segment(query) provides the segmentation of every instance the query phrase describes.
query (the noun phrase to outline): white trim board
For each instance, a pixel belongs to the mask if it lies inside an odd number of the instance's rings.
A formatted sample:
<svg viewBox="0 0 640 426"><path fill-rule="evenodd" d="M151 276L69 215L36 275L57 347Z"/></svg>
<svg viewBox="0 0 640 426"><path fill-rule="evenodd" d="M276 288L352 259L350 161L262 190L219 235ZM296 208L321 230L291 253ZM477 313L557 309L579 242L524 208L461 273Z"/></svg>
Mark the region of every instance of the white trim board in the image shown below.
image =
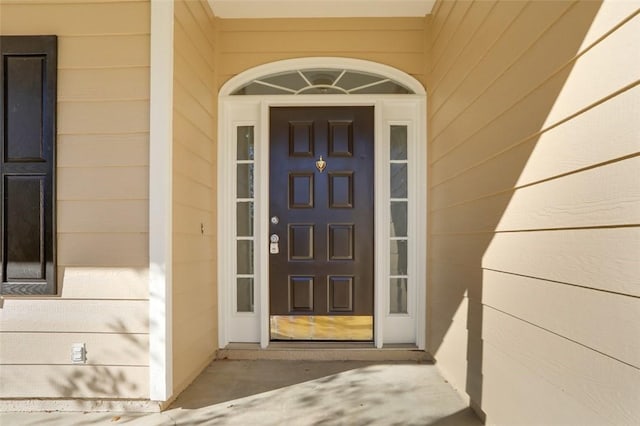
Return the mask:
<svg viewBox="0 0 640 426"><path fill-rule="evenodd" d="M172 325L172 199L173 69L174 65L173 46L174 3L163 0L151 0L151 9L150 107L149 168L149 398L153 401L167 401L173 396Z"/></svg>
<svg viewBox="0 0 640 426"><path fill-rule="evenodd" d="M339 17L423 17L431 12L436 0L207 0L215 16L222 18L316 18Z"/></svg>
<svg viewBox="0 0 640 426"><path fill-rule="evenodd" d="M412 343L424 350L426 342L426 168L426 96L421 85L410 76L387 66L366 61L334 58L306 58L279 62L258 67L241 74L224 85L220 92L218 140L229 143L218 143L218 203L219 207L218 236L219 345L222 349L232 342L255 342L266 348L269 344L268 280L268 256L269 184L268 137L269 109L273 106L344 106L371 105L375 107L375 159L376 177L374 182L376 194L375 221L375 283L374 334L376 348L391 343ZM360 70L386 75L419 93L415 95L281 95L256 96L228 96L234 89L260 76L276 72L315 67L326 67ZM409 310L405 315L387 313L389 262L384 260L389 258L389 201L389 126L395 124L407 125L409 129L408 137L410 166L409 181L409 236L416 236L409 239ZM255 200L254 247L255 311L251 313L236 313L234 300L236 253L232 248L236 230L235 201L235 147L236 127L248 125L255 126Z"/></svg>

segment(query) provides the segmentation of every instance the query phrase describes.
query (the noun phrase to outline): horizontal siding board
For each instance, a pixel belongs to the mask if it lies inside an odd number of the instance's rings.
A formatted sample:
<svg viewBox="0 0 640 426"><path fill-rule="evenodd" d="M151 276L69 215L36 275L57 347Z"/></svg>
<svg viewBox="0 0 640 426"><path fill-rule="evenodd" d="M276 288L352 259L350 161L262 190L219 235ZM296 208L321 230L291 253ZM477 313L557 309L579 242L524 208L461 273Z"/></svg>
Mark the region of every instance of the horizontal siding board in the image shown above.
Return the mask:
<svg viewBox="0 0 640 426"><path fill-rule="evenodd" d="M177 355L182 355L182 359L189 359L188 353L197 353L197 357L202 358L210 357L214 355L215 337L217 331L216 328L203 328L197 333L189 332L192 328L191 323L196 321L192 318L185 318L185 322L177 321L175 324L176 338L175 342L177 347L184 348ZM208 316L215 315L215 312L209 311L200 311L195 315L204 321ZM188 310L183 312L191 314L193 312Z"/></svg>
<svg viewBox="0 0 640 426"><path fill-rule="evenodd" d="M132 34L150 32L150 4L146 2L120 2L116 3L78 2L69 2L65 1L44 3L36 1L14 4L3 1L0 27L3 33L19 35L48 34L56 34L60 36L75 35Z"/></svg>
<svg viewBox="0 0 640 426"><path fill-rule="evenodd" d="M130 266L142 267L148 265L148 233L144 232L132 233L112 233L59 233L57 242L58 248L58 265L71 266L103 266L107 267Z"/></svg>
<svg viewBox="0 0 640 426"><path fill-rule="evenodd" d="M148 333L148 301L128 300L75 300L53 299L46 300L32 299L27 301L23 299L5 298L0 314L0 332L26 332L30 333L41 332L50 333L54 321L56 333L127 333L144 334Z"/></svg>
<svg viewBox="0 0 640 426"><path fill-rule="evenodd" d="M112 167L149 166L149 133L129 133L131 134L111 135L59 135L57 139L57 164L60 168L83 167Z"/></svg>
<svg viewBox="0 0 640 426"><path fill-rule="evenodd" d="M455 120L457 128L463 118L473 123L464 122L465 126L472 126L468 131L475 130L477 125L473 121L483 121L486 113L495 113L495 108L487 109L477 100L486 98L485 93L492 90L497 94L509 89L521 93L532 88L530 80L534 81L546 78L548 74L536 75L531 69L525 70L527 79L519 81L517 85L503 89L505 76L514 75L522 77L523 69L513 69L523 57L528 55L531 47L550 26L556 20L565 13L572 3L568 2L528 2L524 9L504 32L499 34L499 38L486 52L482 59L468 75L469 77L457 88L456 92L448 94L439 93L448 101L441 106L437 98L433 99L432 128L433 142L437 141L439 135ZM545 64L536 64L536 69L546 69L550 71L565 63L570 58L560 58L560 63L545 61ZM564 49L546 53L557 55L559 51L567 52L567 48L571 48L568 36L558 41ZM505 99L500 99L499 105L506 107L513 95ZM462 96L466 100L465 105L454 101ZM440 152L436 144L434 154L439 158ZM537 59L537 55L529 56ZM478 111L481 107L486 109Z"/></svg>
<svg viewBox="0 0 640 426"><path fill-rule="evenodd" d="M636 86L590 109L568 121L543 133L522 141L517 139L519 135L504 133L494 134L462 146L433 165L431 179L434 197L439 192L461 193L465 190L478 196L504 191L516 185L525 185L640 152L640 126L635 119L640 113L640 86ZM517 181L505 179L504 176L517 176ZM491 157L492 152L498 153Z"/></svg>
<svg viewBox="0 0 640 426"><path fill-rule="evenodd" d="M489 308L485 308L483 315L483 337L485 344L494 347L512 358L516 363L533 372L562 392L580 402L586 410L598 413L605 413L609 424L640 424L640 406L637 385L640 381L640 370L603 355L560 336L551 333ZM538 398L547 398L551 396L540 394ZM573 416L579 414L572 411Z"/></svg>
<svg viewBox="0 0 640 426"><path fill-rule="evenodd" d="M501 350L486 342L483 349L482 409L487 415L485 425L510 425L526 419L526 424L537 425L572 425L599 426L611 423L607 411L600 413L572 397L549 381L537 371L538 366L524 366L509 355L510 351Z"/></svg>
<svg viewBox="0 0 640 426"><path fill-rule="evenodd" d="M614 27L627 20L640 12L640 8L636 1L603 0L600 4L597 14L593 19L586 35L582 43L581 51L585 49L609 32L615 31Z"/></svg>
<svg viewBox="0 0 640 426"><path fill-rule="evenodd" d="M212 236L215 232L216 227L213 218L212 212L208 210L204 210L181 204L174 204L174 214L176 218L173 225L174 232L182 234L202 236L201 233L201 223L204 228L204 235L208 236Z"/></svg>
<svg viewBox="0 0 640 426"><path fill-rule="evenodd" d="M463 60L462 54L476 38L485 21L490 20L496 9L497 1L489 1L471 2L468 12L465 16L458 29L449 42L446 48L443 48L438 60L433 62L433 70L430 76L433 88L439 88L441 79L446 76L456 62ZM444 43L438 44L433 48L444 45ZM432 52L432 57L437 57Z"/></svg>
<svg viewBox="0 0 640 426"><path fill-rule="evenodd" d="M110 35L86 37L78 36L68 36L60 37L58 41L58 69L77 68L103 68L142 67L150 65L150 35L140 35Z"/></svg>
<svg viewBox="0 0 640 426"><path fill-rule="evenodd" d="M501 37L502 33L506 31L528 2L510 2L498 1L485 22L481 25L476 33L471 38L471 32L466 35L471 39L460 53L459 59L451 69L445 71L442 65L435 67L431 74L434 83L430 89L428 100L431 108L431 114L442 106L455 90L468 79L474 76L473 72L481 61L486 53ZM452 56L458 53L455 48L463 48L455 45L445 51L445 55ZM474 3L490 4L490 2L474 2Z"/></svg>
<svg viewBox="0 0 640 426"><path fill-rule="evenodd" d="M438 35L438 37L442 41L434 44L430 51L432 63L436 68L442 58L442 57L452 44L455 43L456 36L463 34L468 34L472 32L471 28L465 25L465 20L469 11L469 10L474 2L470 1L455 1L452 9L447 18L447 24Z"/></svg>
<svg viewBox="0 0 640 426"><path fill-rule="evenodd" d="M462 22L446 9L462 5L451 2L438 2L431 29L435 66L429 76L430 173L430 280L429 301L430 347L448 380L472 399L487 415L486 424L638 424L638 338L640 282L640 213L637 154L640 150L640 127L636 124L640 106L640 57L635 54L640 32L637 3L607 1L599 2L498 2L486 18L473 8L492 6L487 2L474 2ZM479 311L479 297L488 306Z"/></svg>
<svg viewBox="0 0 640 426"><path fill-rule="evenodd" d="M461 145L478 144L491 135L502 134L509 135L506 146L502 144L501 149L517 141L523 140L569 117L579 111L603 100L616 91L624 88L638 81L640 77L640 60L637 55L632 55L631 43L640 41L640 16L626 24L616 32L588 51L570 66L566 67L522 98L512 98L508 91L503 95L508 97L491 99L485 98L474 104L474 108L466 109L463 116L457 117L456 126L445 130L433 138L432 163L437 161L442 157L449 154ZM501 105L513 105L500 111L486 107L497 102ZM495 153L487 150L486 155L491 155ZM488 112L480 113L483 109Z"/></svg>
<svg viewBox="0 0 640 426"><path fill-rule="evenodd" d="M181 54L176 52L174 66L176 80L209 114L213 115L215 111L215 103L211 93L215 91L214 84L213 73L212 71L209 80L203 81L200 78L182 56Z"/></svg>
<svg viewBox="0 0 640 426"><path fill-rule="evenodd" d="M174 19L176 28L174 73L173 132L173 209L172 242L173 306L172 327L174 331L173 368L174 390L181 390L197 376L205 365L212 359L216 349L217 307L214 255L215 240L211 237L214 230L214 177L212 173L212 166L215 160L216 108L216 96L217 50L218 46L210 16L201 1L185 2L176 3ZM196 345L190 344L189 339L199 340Z"/></svg>
<svg viewBox="0 0 640 426"><path fill-rule="evenodd" d="M175 20L181 28L189 28L188 35L192 46L199 51L202 58L208 64L209 68L213 69L215 64L212 45L188 7L186 2L177 1L179 2L175 2L174 11ZM196 0L193 4L199 4ZM175 46L179 49L181 45Z"/></svg>
<svg viewBox="0 0 640 426"><path fill-rule="evenodd" d="M217 333L216 328L204 329L199 333L194 333L189 327L185 329L179 326L180 332L176 333L180 341L176 342L182 350L174 352L174 376L182 383L176 384L176 388L182 388L188 386L212 360L215 356ZM215 313L208 312L203 317L192 320L193 322L207 320L207 316L215 315ZM190 339L181 340L185 337L189 337Z"/></svg>
<svg viewBox="0 0 640 426"><path fill-rule="evenodd" d="M568 74L571 70L571 62L578 52L580 40L580 33L571 37L567 37L567 28L587 28L599 4L591 2L581 2L570 8L548 29L514 61L504 73L490 84L480 97L475 99L456 120L462 124L469 133L461 136L463 140L509 109L513 105L557 73L563 76L569 75L569 79L574 78L573 74ZM447 124L434 117L433 125L439 128L446 128ZM568 2L557 2L558 7L568 5ZM440 157L441 153L440 149L436 148L436 157ZM499 105L499 107L487 108L487 105ZM437 147L439 142L434 142ZM565 69L564 73L559 70ZM438 116L437 111L434 116ZM437 135L434 140L438 139Z"/></svg>
<svg viewBox="0 0 640 426"><path fill-rule="evenodd" d="M58 200L94 200L117 199L121 200L134 199L148 199L148 167L110 167L94 168L88 167L82 168L74 167L72 168L58 168Z"/></svg>
<svg viewBox="0 0 640 426"><path fill-rule="evenodd" d="M449 382L459 384L456 388L462 390L467 388L466 383L469 376L469 367L467 364L467 347L469 340L469 334L467 328L468 299L463 298L460 303L458 308L452 317L450 322L436 328L443 329L446 336L442 341L433 341L434 336L431 337L432 349L439 369Z"/></svg>
<svg viewBox="0 0 640 426"><path fill-rule="evenodd" d="M465 265L469 267L479 267L586 287L636 296L640 295L640 261L637 254L640 249L640 228L606 228L600 229L525 232L490 234L433 235L430 253L432 261L444 262L454 265Z"/></svg>
<svg viewBox="0 0 640 426"><path fill-rule="evenodd" d="M222 32L220 38L219 51L224 53L285 52L306 52L310 53L328 50L328 46L334 46L345 52L414 52L423 53L424 47L423 30L386 32L361 30L357 31L338 31L303 31L299 32L281 31L230 33Z"/></svg>
<svg viewBox="0 0 640 426"><path fill-rule="evenodd" d="M483 268L518 274L640 297L640 227L633 228L615 228L509 233L496 234L482 259Z"/></svg>
<svg viewBox="0 0 640 426"><path fill-rule="evenodd" d="M174 133L174 137L191 152L200 157L205 159L209 158L213 158L215 147L215 145L203 131L197 127L184 116L174 110L173 121Z"/></svg>
<svg viewBox="0 0 640 426"><path fill-rule="evenodd" d="M174 204L175 217L173 227L175 233L179 234L212 238L216 236L217 230L215 223L216 212L207 209L203 209L179 203ZM201 223L204 229L204 233L201 232Z"/></svg>
<svg viewBox="0 0 640 426"><path fill-rule="evenodd" d="M363 30L372 31L389 31L424 30L425 18L341 18L319 19L311 18L295 19L278 18L274 19L217 19L218 29L221 33L238 32L259 32L280 31L284 28L292 32L319 31L338 31L342 30L359 31Z"/></svg>
<svg viewBox="0 0 640 426"><path fill-rule="evenodd" d="M478 268L482 266L482 259L487 249L493 238L493 234L488 233L482 234L441 234L433 233L431 236L431 249L428 253L431 261L434 262L446 263L451 267L455 265L460 265Z"/></svg>
<svg viewBox="0 0 640 426"><path fill-rule="evenodd" d="M177 284L174 288L174 311L181 316L187 315L186 312L216 309L217 293L213 282L213 278L215 271L214 259L206 259L177 263L174 269L174 280ZM203 299L195 301L190 299L196 298L200 298L199 293ZM194 304L193 308L189 308L190 303Z"/></svg>
<svg viewBox="0 0 640 426"><path fill-rule="evenodd" d="M142 334L121 333L117 331L116 333L27 333L0 333L0 358L4 364L26 365L35 364L64 365L72 365L71 356L72 345L76 343L82 343L86 344L87 358L86 365L131 366L147 366L149 357L148 350L148 335Z"/></svg>
<svg viewBox="0 0 640 426"><path fill-rule="evenodd" d="M561 90L565 81L563 77L558 75L510 109L504 115L490 123L463 144L456 146L444 156L435 162L446 161L444 168L453 167L452 174L469 167L482 159L490 158L512 146L537 136L546 129L543 119L557 97L557 93ZM446 159L457 151L461 151L455 155L456 160L464 158L461 162L454 163ZM478 147L484 147L479 157L471 157ZM520 168L524 168L525 164L520 164Z"/></svg>
<svg viewBox="0 0 640 426"><path fill-rule="evenodd" d="M73 201L59 201L57 207L58 233L98 233L102 232L115 233L148 232L148 200L111 200L107 201L97 200L75 200Z"/></svg>
<svg viewBox="0 0 640 426"><path fill-rule="evenodd" d="M174 172L173 193L174 191L174 203L182 204L186 206L189 206L208 211L212 211L214 204L213 198L214 194L213 189L208 185L201 184L190 179L178 171Z"/></svg>
<svg viewBox="0 0 640 426"><path fill-rule="evenodd" d="M58 133L65 134L99 134L145 132L149 132L149 102L145 100L125 101L81 102L58 102Z"/></svg>
<svg viewBox="0 0 640 426"><path fill-rule="evenodd" d="M111 299L140 300L149 299L149 282L148 265L137 267L106 267L90 266L84 267L64 266L58 267L58 282L61 289L61 296L65 299Z"/></svg>
<svg viewBox="0 0 640 426"><path fill-rule="evenodd" d="M640 156L629 159L512 191L490 196L467 202L465 198L478 195L471 193L450 193L442 191L433 191L433 203L440 206L447 206L457 202L464 202L450 207L444 207L433 212L431 217L433 229L436 233L510 231L545 229L558 229L576 227L621 226L632 224L640 224L640 179L628 179L640 170Z"/></svg>
<svg viewBox="0 0 640 426"><path fill-rule="evenodd" d="M441 32L447 22L447 19L453 8L456 2L446 1L436 2L432 11L430 25L430 36L432 44L437 44L441 42L440 37Z"/></svg>
<svg viewBox="0 0 640 426"><path fill-rule="evenodd" d="M148 367L130 366L100 366L84 365L80 366L20 365L3 365L0 371L0 398L107 398L130 399L147 399L149 395L149 378ZM25 371L29 374L29 379L25 381Z"/></svg>
<svg viewBox="0 0 640 426"><path fill-rule="evenodd" d="M200 80L204 82L208 82L212 80L214 67L205 58L205 56L214 56L211 51L204 53L198 50L198 49L191 40L187 30L177 22L176 23L174 34L174 49L177 55L179 54L191 67L193 71L197 74ZM174 73L174 80L179 79L184 77L181 73Z"/></svg>
<svg viewBox="0 0 640 426"><path fill-rule="evenodd" d="M218 67L218 80L219 86L222 86L227 80L243 71L255 66L279 60L292 59L298 58L302 56L315 56L346 57L372 61L392 66L397 68L415 77L420 80L424 72L424 54L420 53L406 53L393 51L380 53L376 52L345 52L340 49L327 50L311 53L305 51L273 53L269 52L243 53L219 53L220 63Z"/></svg>
<svg viewBox="0 0 640 426"><path fill-rule="evenodd" d="M188 261L176 263L174 270L174 276L179 284L174 287L174 296L182 295L187 297L192 297L202 288L206 286L210 286L214 280L215 258L212 256L208 258L198 259L193 259ZM215 291L208 289L206 291L209 296L207 303L211 303L216 297Z"/></svg>
<svg viewBox="0 0 640 426"><path fill-rule="evenodd" d="M149 100L150 68L142 67L95 69L62 69L58 74L58 102L73 101L98 101L121 100Z"/></svg>
<svg viewBox="0 0 640 426"><path fill-rule="evenodd" d="M216 29L215 24L216 26L215 18L208 4L206 4L206 0L201 0L199 1L193 1L184 3L189 12L197 22L199 27L203 34L207 39L211 49L215 49L217 42L215 34Z"/></svg>
<svg viewBox="0 0 640 426"><path fill-rule="evenodd" d="M433 309L438 309L454 311L462 297L467 297L476 301L480 301L482 294L482 269L477 267L451 262L436 260L431 260L429 269L431 282L440 284L430 289L429 297L433 302Z"/></svg>
<svg viewBox="0 0 640 426"><path fill-rule="evenodd" d="M181 143L179 148L174 150L174 154L173 164L175 168L184 172L186 176L197 182L209 187L212 187L214 170L212 168L211 159L203 158L185 148Z"/></svg>
<svg viewBox="0 0 640 426"><path fill-rule="evenodd" d="M637 298L617 294L607 293L526 277L485 270L482 279L482 301L486 305L592 349L636 367L640 369L640 338L625 338L625 336L640 336L640 303Z"/></svg>
<svg viewBox="0 0 640 426"><path fill-rule="evenodd" d="M212 259L212 245L210 239L199 236L179 234L174 234L174 245L173 254L174 262L178 263L182 262L205 261Z"/></svg>
<svg viewBox="0 0 640 426"><path fill-rule="evenodd" d="M196 293L182 292L176 292L174 295L174 312L176 312L176 326L174 330L178 331L178 334L186 332L190 328L194 326L191 320L194 316L205 315L210 315L210 319L216 317L217 313L217 308L214 295L217 291L210 280L204 280L198 280L198 284L195 289ZM181 329L177 327L181 320L185 321L181 325ZM179 279L185 277L173 277ZM185 347L179 345L180 349Z"/></svg>
<svg viewBox="0 0 640 426"><path fill-rule="evenodd" d="M196 126L211 140L213 140L215 132L213 116L195 99L187 91L180 83L174 85L174 110L178 112L182 115L188 118L191 123Z"/></svg>
<svg viewBox="0 0 640 426"><path fill-rule="evenodd" d="M640 83L640 55L636 55L637 47L640 43L640 14L633 18L577 59L574 64L571 73L554 105L545 121L545 127L556 123L577 111L586 107L630 85Z"/></svg>
<svg viewBox="0 0 640 426"><path fill-rule="evenodd" d="M200 346L201 352L201 357L211 356L214 354L216 327L201 327L197 330L193 329L193 324L211 324L210 318L215 317L216 315L215 309L204 309L206 310L192 311L191 310L181 311L182 315L174 320L174 326L176 331L175 338L175 347L183 349L179 353L188 353L190 347L194 347ZM199 339L205 344L204 347L197 342Z"/></svg>

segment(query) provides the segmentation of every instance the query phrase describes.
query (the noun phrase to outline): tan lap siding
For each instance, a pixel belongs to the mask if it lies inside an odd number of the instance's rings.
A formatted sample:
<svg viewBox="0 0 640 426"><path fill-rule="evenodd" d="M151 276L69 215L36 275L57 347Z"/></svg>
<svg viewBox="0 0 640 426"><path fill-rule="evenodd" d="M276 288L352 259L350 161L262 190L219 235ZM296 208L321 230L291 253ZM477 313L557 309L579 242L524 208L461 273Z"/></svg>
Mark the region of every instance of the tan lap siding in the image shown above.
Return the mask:
<svg viewBox="0 0 640 426"><path fill-rule="evenodd" d="M148 398L148 392L148 206L149 36L150 5L148 1L32 1L1 0L0 33L15 35L58 34L57 201L58 297L34 299L6 297L0 308L0 397ZM87 365L71 365L71 343L87 343Z"/></svg>
<svg viewBox="0 0 640 426"><path fill-rule="evenodd" d="M175 394L183 390L212 359L217 348L217 300L215 260L215 169L216 136L217 92L215 81L216 59L215 55L216 43L214 20L205 1L176 1L174 13L174 79L173 150L173 379Z"/></svg>
<svg viewBox="0 0 640 426"><path fill-rule="evenodd" d="M390 65L412 75L419 80L423 81L425 44L424 36L425 24L423 18L388 18L384 19L370 18L350 18L348 19L227 19L219 20L219 51L220 65L218 71L218 82L219 86L238 73L255 66L279 60L315 56L333 56L363 59Z"/></svg>
<svg viewBox="0 0 640 426"><path fill-rule="evenodd" d="M639 178L640 127L636 118L640 112L640 58L632 48L640 43L640 19L637 2L495 2L450 5L442 1L431 20L432 53L429 90L431 275L430 308L430 346L446 376L487 414L487 424L556 424L634 424L640 422L636 390L640 382L640 233L640 182Z"/></svg>

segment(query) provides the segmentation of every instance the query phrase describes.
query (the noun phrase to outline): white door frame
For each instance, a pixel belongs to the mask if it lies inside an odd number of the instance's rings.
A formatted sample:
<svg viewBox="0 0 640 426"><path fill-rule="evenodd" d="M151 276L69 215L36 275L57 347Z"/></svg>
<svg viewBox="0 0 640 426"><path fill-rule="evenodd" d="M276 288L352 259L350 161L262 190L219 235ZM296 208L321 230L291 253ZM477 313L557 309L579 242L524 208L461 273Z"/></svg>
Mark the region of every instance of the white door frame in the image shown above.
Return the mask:
<svg viewBox="0 0 640 426"><path fill-rule="evenodd" d="M231 342L255 342L265 349L269 344L268 272L269 182L269 109L276 106L375 106L375 188L374 235L375 247L374 332L375 346L380 348L386 343L410 343L424 350L426 341L426 119L426 94L421 84L407 74L388 66L367 61L341 58L303 58L272 63L251 69L233 78L222 87L219 97L218 146L218 273L219 345L224 348ZM253 96L229 95L236 89L257 78L274 73L307 68L328 68L347 69L378 74L392 79L413 90L417 94L407 95L273 95ZM389 130L391 125L406 125L408 130L409 185L408 244L409 305L407 314L389 314L388 309L389 253L390 248L389 229L390 216L389 171ZM236 206L235 140L237 126L254 126L255 149L254 216L254 296L256 302L253 313L235 313L235 281L236 254L235 250Z"/></svg>

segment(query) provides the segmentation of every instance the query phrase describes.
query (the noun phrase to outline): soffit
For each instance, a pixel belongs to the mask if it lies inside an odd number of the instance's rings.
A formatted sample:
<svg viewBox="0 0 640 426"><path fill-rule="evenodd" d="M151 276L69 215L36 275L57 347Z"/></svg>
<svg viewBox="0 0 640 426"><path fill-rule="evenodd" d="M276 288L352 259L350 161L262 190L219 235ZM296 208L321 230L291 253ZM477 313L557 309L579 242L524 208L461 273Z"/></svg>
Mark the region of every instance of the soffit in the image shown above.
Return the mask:
<svg viewBox="0 0 640 426"><path fill-rule="evenodd" d="M336 17L422 17L430 13L436 0L208 0L215 15L221 18L313 18Z"/></svg>

